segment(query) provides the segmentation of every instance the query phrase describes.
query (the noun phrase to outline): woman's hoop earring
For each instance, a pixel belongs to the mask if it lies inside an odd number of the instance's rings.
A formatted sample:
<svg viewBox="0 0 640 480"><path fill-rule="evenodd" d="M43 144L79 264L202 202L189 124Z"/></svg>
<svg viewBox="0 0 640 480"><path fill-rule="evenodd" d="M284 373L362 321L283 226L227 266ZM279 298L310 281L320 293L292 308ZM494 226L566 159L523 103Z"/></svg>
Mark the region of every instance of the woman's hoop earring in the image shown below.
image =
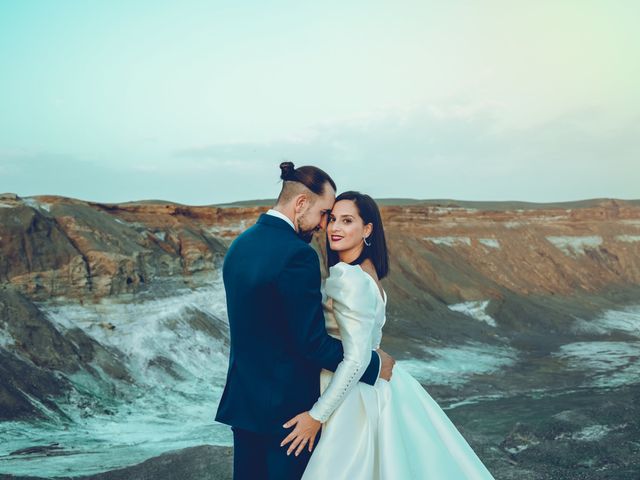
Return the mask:
<svg viewBox="0 0 640 480"><path fill-rule="evenodd" d="M366 246L371 246L371 243L367 243L367 241L366 237L363 236L363 239Z"/></svg>

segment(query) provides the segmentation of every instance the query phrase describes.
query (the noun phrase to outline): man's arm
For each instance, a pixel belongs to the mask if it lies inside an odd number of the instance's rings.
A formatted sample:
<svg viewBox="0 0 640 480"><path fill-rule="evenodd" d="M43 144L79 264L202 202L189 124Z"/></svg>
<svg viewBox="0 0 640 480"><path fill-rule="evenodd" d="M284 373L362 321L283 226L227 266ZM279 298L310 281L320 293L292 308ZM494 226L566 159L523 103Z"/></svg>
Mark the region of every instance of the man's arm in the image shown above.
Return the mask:
<svg viewBox="0 0 640 480"><path fill-rule="evenodd" d="M343 359L344 354L341 342L327 334L321 301L322 297L320 290L321 277L317 254L311 247L306 246L294 254L278 277L276 287L283 300L285 318L291 334L294 348L304 358L320 367L334 372L338 365ZM369 364L360 380L370 385L374 385L380 372L381 364L380 356L373 350Z"/></svg>

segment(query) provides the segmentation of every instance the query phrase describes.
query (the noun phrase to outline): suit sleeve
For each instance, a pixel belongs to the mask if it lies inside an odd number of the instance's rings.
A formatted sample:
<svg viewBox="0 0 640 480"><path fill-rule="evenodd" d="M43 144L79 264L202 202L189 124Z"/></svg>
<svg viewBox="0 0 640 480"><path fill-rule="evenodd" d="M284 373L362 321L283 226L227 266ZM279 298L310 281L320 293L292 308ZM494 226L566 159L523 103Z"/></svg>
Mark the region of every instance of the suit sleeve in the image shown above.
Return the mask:
<svg viewBox="0 0 640 480"><path fill-rule="evenodd" d="M285 320L292 338L293 346L302 357L322 368L334 372L343 359L344 352L341 342L328 335L326 331L322 305L322 297L320 289L321 276L317 254L312 248L305 245L305 248L301 249L294 254L278 277L276 283L277 290L283 300ZM369 357L369 364L359 380L371 385L375 384L380 370L380 359L376 351L371 351Z"/></svg>

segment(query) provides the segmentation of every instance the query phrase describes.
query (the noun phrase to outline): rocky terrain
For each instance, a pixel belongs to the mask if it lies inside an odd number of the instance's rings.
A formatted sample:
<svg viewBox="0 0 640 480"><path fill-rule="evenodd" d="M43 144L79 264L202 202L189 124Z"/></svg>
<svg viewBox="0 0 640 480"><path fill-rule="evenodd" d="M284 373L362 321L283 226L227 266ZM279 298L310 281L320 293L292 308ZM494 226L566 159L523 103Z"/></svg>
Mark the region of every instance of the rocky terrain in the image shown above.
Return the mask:
<svg viewBox="0 0 640 480"><path fill-rule="evenodd" d="M68 480L72 478L76 480L143 480L167 478L185 480L218 479L231 479L232 460L233 460L231 447L225 447L206 445L202 445L181 450L168 452L135 465L93 475L66 477L55 477L55 480ZM50 480L50 477L18 476L0 474L0 480Z"/></svg>
<svg viewBox="0 0 640 480"><path fill-rule="evenodd" d="M212 421L226 371L228 340L220 266L228 244L270 206L270 201L219 206L191 206L159 201L101 204L54 196L21 197L2 193L0 201L0 471L9 478L228 478L230 433ZM640 202L606 199L557 204L498 202L419 201L396 199L380 201L392 259L390 276L383 281L389 300L383 347L401 361L441 405L497 479L640 479ZM313 242L320 255L325 248L321 235Z"/></svg>

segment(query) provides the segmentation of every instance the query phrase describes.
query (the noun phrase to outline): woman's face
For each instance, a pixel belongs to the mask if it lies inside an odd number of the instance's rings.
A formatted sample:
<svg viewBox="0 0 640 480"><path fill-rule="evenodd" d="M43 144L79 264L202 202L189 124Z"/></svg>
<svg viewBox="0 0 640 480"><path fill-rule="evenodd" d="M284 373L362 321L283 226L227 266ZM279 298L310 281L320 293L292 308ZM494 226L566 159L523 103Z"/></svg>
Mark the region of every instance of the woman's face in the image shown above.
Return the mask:
<svg viewBox="0 0 640 480"><path fill-rule="evenodd" d="M368 224L365 226L354 201L345 199L335 203L329 217L329 221L327 227L327 235L330 248L335 251L345 251L360 248L363 244L363 237L368 237L372 230L372 225Z"/></svg>

